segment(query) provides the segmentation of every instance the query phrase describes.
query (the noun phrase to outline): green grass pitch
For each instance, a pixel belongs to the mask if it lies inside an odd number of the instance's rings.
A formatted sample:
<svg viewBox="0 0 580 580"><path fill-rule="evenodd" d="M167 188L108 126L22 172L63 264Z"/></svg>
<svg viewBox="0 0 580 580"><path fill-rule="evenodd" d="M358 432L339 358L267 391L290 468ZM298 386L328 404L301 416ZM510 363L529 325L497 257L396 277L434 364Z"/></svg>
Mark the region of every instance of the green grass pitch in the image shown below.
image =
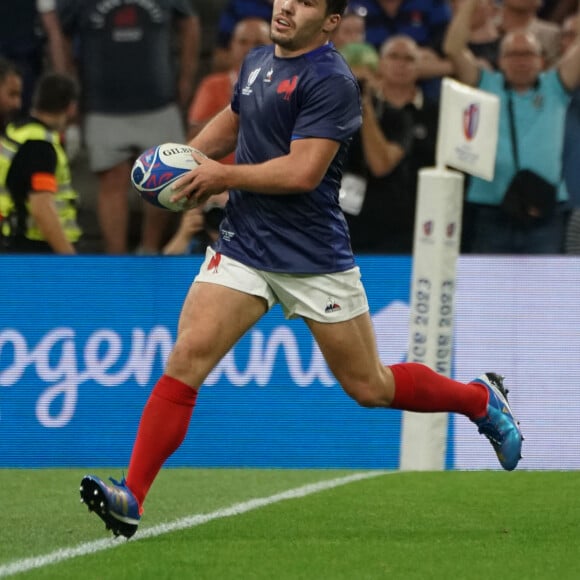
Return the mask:
<svg viewBox="0 0 580 580"><path fill-rule="evenodd" d="M219 511L255 498L265 498L309 484L344 477L355 472L318 470L234 470L168 469L162 472L150 493L140 531L132 540L100 541L109 538L100 519L79 503L78 484L87 470L0 470L0 576L22 579L152 579L263 580L468 579L580 579L580 472L487 472L389 473L284 501L267 501L268 505L226 517ZM214 514L210 521L188 528L142 537L146 530L196 514ZM60 553L61 561L47 564L47 557ZM37 567L30 570L26 563L36 556ZM100 469L94 472L104 478L110 471ZM92 547L103 545L107 548L92 554ZM80 545L82 554L70 557Z"/></svg>

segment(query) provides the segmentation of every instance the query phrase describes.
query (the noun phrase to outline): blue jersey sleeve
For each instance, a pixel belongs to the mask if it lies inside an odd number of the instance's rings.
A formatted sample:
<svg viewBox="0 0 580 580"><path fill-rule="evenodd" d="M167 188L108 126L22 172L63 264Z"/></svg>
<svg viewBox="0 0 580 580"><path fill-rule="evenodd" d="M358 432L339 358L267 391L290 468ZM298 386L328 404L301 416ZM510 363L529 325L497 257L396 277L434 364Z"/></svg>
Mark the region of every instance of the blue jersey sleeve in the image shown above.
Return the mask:
<svg viewBox="0 0 580 580"><path fill-rule="evenodd" d="M353 78L341 75L329 75L310 86L304 100L304 106L301 110L294 127L292 139L311 138L323 138L335 140L341 142L348 142L352 136L360 127L362 123L362 116L359 90ZM349 105L344 107L346 101Z"/></svg>

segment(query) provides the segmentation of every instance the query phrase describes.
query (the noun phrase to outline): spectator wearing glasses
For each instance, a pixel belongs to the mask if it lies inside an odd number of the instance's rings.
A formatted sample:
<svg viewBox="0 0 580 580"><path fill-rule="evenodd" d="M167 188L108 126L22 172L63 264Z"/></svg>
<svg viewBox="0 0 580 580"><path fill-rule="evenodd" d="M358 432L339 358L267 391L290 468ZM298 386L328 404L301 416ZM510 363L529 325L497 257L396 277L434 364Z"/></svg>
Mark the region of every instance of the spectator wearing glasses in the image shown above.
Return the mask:
<svg viewBox="0 0 580 580"><path fill-rule="evenodd" d="M356 190L348 190L361 180L353 180L349 175L342 180L341 201L349 227L353 251L361 253L411 254L412 250L418 169L433 165L438 114L437 104L426 98L418 83L419 48L413 39L403 34L392 37L383 44L378 65L376 90L372 90L368 75L361 78L360 72L356 75L363 83L363 124L352 143L348 169L353 170L367 182L360 210L350 200L356 198Z"/></svg>
<svg viewBox="0 0 580 580"><path fill-rule="evenodd" d="M580 42L576 39L555 67L545 72L541 46L535 36L525 29L508 33L503 39L500 48L499 73L482 69L467 45L470 23L478 0L466 0L451 22L444 44L445 51L454 64L457 76L460 81L497 95L500 99L499 139L493 181L488 181L472 176L467 191L467 205L472 221L468 229L472 252L480 253L502 253L553 254L561 252L565 222L565 205L568 195L562 176L562 156L566 113L570 100L570 93L580 85ZM519 196L523 209L519 215L515 214L506 193L514 191L514 177L527 169L526 181L535 183L533 187L522 188L529 199ZM543 192L546 186L553 190L554 204L550 207Z"/></svg>

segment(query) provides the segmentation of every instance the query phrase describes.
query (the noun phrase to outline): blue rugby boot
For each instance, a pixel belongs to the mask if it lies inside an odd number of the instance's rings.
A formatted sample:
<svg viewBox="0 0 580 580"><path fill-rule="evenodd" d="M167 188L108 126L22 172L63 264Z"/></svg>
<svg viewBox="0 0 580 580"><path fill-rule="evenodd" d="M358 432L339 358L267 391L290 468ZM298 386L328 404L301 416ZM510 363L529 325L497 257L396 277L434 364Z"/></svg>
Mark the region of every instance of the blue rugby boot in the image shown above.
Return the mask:
<svg viewBox="0 0 580 580"><path fill-rule="evenodd" d="M487 415L473 421L478 427L479 433L485 435L491 443L503 468L509 471L514 470L521 458L521 451L523 438L518 421L516 421L507 400L508 391L503 384L503 377L494 373L486 373L471 382L481 384L487 388L489 395L487 410Z"/></svg>
<svg viewBox="0 0 580 580"><path fill-rule="evenodd" d="M127 538L132 537L137 530L142 513L140 509L136 498L126 485L124 477L120 483L111 478L112 485L108 485L96 476L88 475L81 480L80 491L81 503L85 503L90 511L94 511L104 522L107 530L111 530L115 536L121 535Z"/></svg>

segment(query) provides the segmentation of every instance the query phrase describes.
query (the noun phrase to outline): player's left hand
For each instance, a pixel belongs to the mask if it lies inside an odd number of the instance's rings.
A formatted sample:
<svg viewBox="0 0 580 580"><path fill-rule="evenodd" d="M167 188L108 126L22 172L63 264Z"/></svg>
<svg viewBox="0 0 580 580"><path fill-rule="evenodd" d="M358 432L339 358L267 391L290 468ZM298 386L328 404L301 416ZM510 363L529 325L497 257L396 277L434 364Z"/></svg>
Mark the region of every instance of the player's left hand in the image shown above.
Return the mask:
<svg viewBox="0 0 580 580"><path fill-rule="evenodd" d="M171 202L176 202L184 198L195 200L198 205L206 201L212 196L221 193L228 188L225 178L225 165L193 152L193 156L198 166L184 175L174 182L172 189L176 192L170 199Z"/></svg>

